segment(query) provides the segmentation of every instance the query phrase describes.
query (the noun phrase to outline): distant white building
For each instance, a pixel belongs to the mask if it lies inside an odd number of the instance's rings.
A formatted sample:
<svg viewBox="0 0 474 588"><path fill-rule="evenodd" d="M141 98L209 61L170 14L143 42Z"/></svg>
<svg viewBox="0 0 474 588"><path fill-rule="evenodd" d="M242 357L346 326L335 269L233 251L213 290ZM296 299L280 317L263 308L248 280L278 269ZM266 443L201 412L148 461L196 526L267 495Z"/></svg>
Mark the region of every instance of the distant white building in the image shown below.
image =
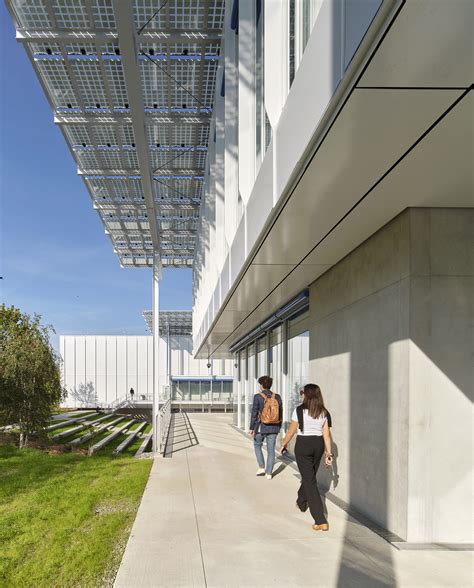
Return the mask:
<svg viewBox="0 0 474 588"><path fill-rule="evenodd" d="M62 380L69 394L62 405L69 407L96 406L113 406L130 398L130 389L134 391L134 403L150 404L153 393L153 336L144 336L60 335L60 352L62 359ZM230 406L232 399L232 360L216 359L212 360L194 359L192 353L191 312L161 312L160 317L159 364L159 389L161 398L168 397L168 391L171 386L173 400L191 406ZM150 315L144 312L145 320Z"/></svg>

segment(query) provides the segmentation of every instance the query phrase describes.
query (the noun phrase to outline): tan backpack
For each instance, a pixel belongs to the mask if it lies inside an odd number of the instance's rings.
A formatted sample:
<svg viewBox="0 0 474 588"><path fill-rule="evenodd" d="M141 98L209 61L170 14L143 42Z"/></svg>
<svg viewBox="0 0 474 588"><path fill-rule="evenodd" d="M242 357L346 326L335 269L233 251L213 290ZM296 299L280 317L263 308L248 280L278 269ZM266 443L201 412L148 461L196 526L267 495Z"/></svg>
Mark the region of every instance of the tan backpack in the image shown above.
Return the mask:
<svg viewBox="0 0 474 588"><path fill-rule="evenodd" d="M262 424L271 425L275 425L280 424L279 408L279 404L274 393L270 397L262 393L260 393L264 400L264 404L263 408L260 413L259 419Z"/></svg>

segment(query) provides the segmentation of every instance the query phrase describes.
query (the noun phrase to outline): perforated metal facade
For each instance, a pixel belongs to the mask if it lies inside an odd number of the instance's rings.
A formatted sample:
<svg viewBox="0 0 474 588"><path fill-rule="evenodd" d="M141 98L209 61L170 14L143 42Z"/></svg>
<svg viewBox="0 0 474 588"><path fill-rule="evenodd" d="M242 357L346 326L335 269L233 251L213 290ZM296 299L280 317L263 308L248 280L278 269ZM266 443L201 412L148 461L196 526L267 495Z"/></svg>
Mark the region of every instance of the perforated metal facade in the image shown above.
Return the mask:
<svg viewBox="0 0 474 588"><path fill-rule="evenodd" d="M157 253L164 267L190 267L193 261L197 224L202 193L224 14L224 0L6 0L15 23L18 40L23 43L53 110L55 122L60 126L106 231L123 266L151 266Z"/></svg>

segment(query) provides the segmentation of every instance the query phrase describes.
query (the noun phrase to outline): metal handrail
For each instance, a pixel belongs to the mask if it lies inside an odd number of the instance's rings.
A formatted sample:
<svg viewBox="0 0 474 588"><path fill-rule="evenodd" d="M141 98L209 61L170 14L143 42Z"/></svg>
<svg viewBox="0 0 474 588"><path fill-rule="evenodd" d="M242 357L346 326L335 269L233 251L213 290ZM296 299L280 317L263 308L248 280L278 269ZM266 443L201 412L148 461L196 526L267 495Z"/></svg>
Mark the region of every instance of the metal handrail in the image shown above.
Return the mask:
<svg viewBox="0 0 474 588"><path fill-rule="evenodd" d="M158 414L159 424L158 430L160 435L159 442L159 452L163 453L167 437L171 419L171 401L169 398L160 409Z"/></svg>
<svg viewBox="0 0 474 588"><path fill-rule="evenodd" d="M127 397L124 398L118 398L113 401L107 405L107 408L110 409L116 410L130 403Z"/></svg>

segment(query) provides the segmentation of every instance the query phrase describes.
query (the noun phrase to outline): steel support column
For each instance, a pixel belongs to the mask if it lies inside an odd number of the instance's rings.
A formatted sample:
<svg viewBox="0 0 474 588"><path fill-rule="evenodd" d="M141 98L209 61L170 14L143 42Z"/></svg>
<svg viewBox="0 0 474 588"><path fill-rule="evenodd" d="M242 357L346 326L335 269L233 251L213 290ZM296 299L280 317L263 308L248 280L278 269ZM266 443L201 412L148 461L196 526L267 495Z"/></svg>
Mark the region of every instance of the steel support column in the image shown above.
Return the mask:
<svg viewBox="0 0 474 588"><path fill-rule="evenodd" d="M161 448L161 431L159 415L160 406L159 383L159 285L161 274L161 268L158 256L155 255L153 267L152 314L153 353L153 406L152 411L153 433L153 453L159 452Z"/></svg>

